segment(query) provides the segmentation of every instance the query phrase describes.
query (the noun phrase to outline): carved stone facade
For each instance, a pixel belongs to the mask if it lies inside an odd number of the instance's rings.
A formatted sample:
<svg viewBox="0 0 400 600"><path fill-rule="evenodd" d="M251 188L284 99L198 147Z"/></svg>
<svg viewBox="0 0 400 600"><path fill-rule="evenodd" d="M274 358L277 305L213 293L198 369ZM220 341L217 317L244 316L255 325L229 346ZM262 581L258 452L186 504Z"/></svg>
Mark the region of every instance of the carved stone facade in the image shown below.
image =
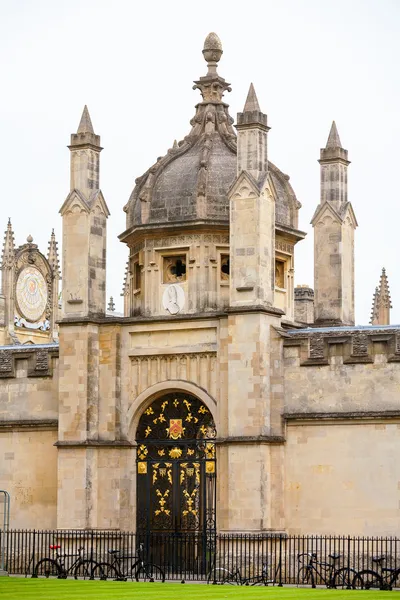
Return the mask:
<svg viewBox="0 0 400 600"><path fill-rule="evenodd" d="M205 524L222 532L273 532L395 535L400 497L399 437L400 421L400 327L386 325L354 327L354 233L357 222L347 195L347 151L342 148L335 123L321 155L321 197L313 219L315 239L315 293L309 286L294 287L295 245L306 235L297 229L299 204L287 177L268 158L269 129L252 84L235 132L223 95L231 87L216 71L223 49L217 36L210 33L203 48L208 73L194 82L201 95L189 134L138 179L126 207L126 229L119 238L127 245L127 263L123 290L124 316L106 310L106 229L109 212L100 188L100 143L85 107L77 133L71 136L71 185L60 212L63 220L62 309L58 312L58 254L53 234L46 259L31 240L16 249L11 224L7 228L2 259L3 284L0 305L0 486L12 495L12 527L134 530L139 527L137 506L150 510L152 527L163 510L143 501L143 484L147 474L146 453L150 444L162 462L167 447L169 462L200 449L205 458L203 476L198 465L188 467L193 477L206 477L216 491L216 508ZM172 467L158 465L160 477L173 480ZM197 411L176 412L182 398L188 407L192 398ZM164 406L175 401L173 419L166 420ZM34 325L46 318L49 329L27 327L21 319ZM385 305L391 304L386 280L381 282ZM162 449L152 437L155 430L164 438ZM141 427L143 414L148 418L147 427ZM206 427L198 417L207 413Z"/></svg>

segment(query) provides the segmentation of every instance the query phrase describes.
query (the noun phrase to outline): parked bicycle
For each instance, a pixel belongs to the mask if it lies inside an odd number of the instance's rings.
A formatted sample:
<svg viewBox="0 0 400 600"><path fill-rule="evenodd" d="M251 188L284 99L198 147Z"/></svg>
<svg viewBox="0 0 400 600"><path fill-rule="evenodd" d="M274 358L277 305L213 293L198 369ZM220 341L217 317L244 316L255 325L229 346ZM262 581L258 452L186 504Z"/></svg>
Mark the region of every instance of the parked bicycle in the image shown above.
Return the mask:
<svg viewBox="0 0 400 600"><path fill-rule="evenodd" d="M334 588L351 589L354 578L358 573L353 569L348 567L336 568L335 562L340 559L342 555L334 553L328 555L332 562L324 562L319 560L316 553L312 552L298 554L298 561L301 566L298 571L297 578L297 586L310 586L314 589L319 582L324 584L328 588Z"/></svg>
<svg viewBox="0 0 400 600"><path fill-rule="evenodd" d="M144 561L144 544L140 543L138 549L138 555L123 555L119 549L113 549L108 551L112 558L112 562L99 562L94 570L93 575L95 579L99 578L105 580L110 579L118 581L126 581L130 579L138 581L148 581L152 582L156 581L165 582L165 573L160 567L150 562ZM132 559L135 559L132 563Z"/></svg>
<svg viewBox="0 0 400 600"><path fill-rule="evenodd" d="M277 566L272 576L269 574L268 563L263 563L261 574L258 574L251 577L243 577L238 567L233 572L223 567L214 567L207 576L207 584L220 585L226 584L233 585L258 586L264 585L265 586L279 584L278 575L279 575L280 565Z"/></svg>
<svg viewBox="0 0 400 600"><path fill-rule="evenodd" d="M353 587L356 589L370 589L391 590L395 587L399 587L400 583L400 568L396 567L393 568L389 567L384 567L383 564L387 559L387 555L379 555L381 556L372 557L372 561L380 569L380 573L372 569L363 569L357 573L353 580Z"/></svg>
<svg viewBox="0 0 400 600"><path fill-rule="evenodd" d="M84 558L84 547L78 548L77 553L70 554L68 553L58 553L62 545L49 545L49 549L54 552L54 558L47 557L40 560L35 566L33 570L32 578L44 577L47 578L54 577L60 579L66 579L69 574L73 574L74 578L94 579L94 573L98 563L91 558ZM70 558L76 558L69 567L65 565Z"/></svg>

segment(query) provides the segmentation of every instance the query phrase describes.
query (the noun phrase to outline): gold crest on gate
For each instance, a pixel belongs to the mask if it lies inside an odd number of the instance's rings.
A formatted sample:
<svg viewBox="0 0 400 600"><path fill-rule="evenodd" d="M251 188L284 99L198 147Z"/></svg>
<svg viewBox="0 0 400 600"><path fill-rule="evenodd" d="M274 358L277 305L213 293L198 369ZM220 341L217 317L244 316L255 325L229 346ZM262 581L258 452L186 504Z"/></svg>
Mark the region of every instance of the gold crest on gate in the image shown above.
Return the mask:
<svg viewBox="0 0 400 600"><path fill-rule="evenodd" d="M182 425L182 419L170 419L170 423L168 431L169 433L169 437L175 440L182 437L183 433L184 433L184 429Z"/></svg>

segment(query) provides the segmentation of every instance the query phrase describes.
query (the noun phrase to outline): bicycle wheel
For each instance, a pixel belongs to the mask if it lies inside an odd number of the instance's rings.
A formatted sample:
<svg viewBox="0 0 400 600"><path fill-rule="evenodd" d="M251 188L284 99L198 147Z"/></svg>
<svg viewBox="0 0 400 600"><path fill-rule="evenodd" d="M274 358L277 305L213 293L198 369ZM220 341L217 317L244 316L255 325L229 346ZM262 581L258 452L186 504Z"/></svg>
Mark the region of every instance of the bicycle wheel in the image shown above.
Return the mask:
<svg viewBox="0 0 400 600"><path fill-rule="evenodd" d="M79 578L92 580L95 579L94 573L98 574L97 575L96 579L100 579L100 570L96 570L99 564L93 560L87 559L80 562L76 567L74 571L74 578L77 579Z"/></svg>
<svg viewBox="0 0 400 600"><path fill-rule="evenodd" d="M351 568L344 567L337 570L334 575L332 583L332 587L339 589L351 589L354 579L357 574L355 570Z"/></svg>
<svg viewBox="0 0 400 600"><path fill-rule="evenodd" d="M92 573L93 579L106 580L122 580L126 581L126 578L121 577L115 567L109 563L105 562L99 562L101 563L96 563L96 565L93 569Z"/></svg>
<svg viewBox="0 0 400 600"><path fill-rule="evenodd" d="M63 578L64 572L55 560L46 558L39 561L36 565L34 569L32 577L35 578L42 578L40 577L49 578Z"/></svg>
<svg viewBox="0 0 400 600"><path fill-rule="evenodd" d="M353 580L352 585L353 589L381 589L383 585L383 581L381 575L375 571L366 569L361 571L357 573Z"/></svg>
<svg viewBox="0 0 400 600"><path fill-rule="evenodd" d="M238 585L240 583L235 575L227 569L220 567L216 568L213 568L210 572L207 577L207 584L216 584L221 585L225 584L234 585Z"/></svg>
<svg viewBox="0 0 400 600"><path fill-rule="evenodd" d="M139 566L135 571L132 571L132 579L135 578L137 582L141 581L145 581L154 582L154 581L161 582L165 582L165 575L162 569L158 566L151 563L145 563Z"/></svg>
<svg viewBox="0 0 400 600"><path fill-rule="evenodd" d="M299 569L297 576L297 586L305 586L309 585L313 588L315 588L314 576L313 575L312 569L307 566L304 566Z"/></svg>
<svg viewBox="0 0 400 600"><path fill-rule="evenodd" d="M266 576L261 576L255 577L249 580L249 585L254 586L266 586L268 585L268 581Z"/></svg>

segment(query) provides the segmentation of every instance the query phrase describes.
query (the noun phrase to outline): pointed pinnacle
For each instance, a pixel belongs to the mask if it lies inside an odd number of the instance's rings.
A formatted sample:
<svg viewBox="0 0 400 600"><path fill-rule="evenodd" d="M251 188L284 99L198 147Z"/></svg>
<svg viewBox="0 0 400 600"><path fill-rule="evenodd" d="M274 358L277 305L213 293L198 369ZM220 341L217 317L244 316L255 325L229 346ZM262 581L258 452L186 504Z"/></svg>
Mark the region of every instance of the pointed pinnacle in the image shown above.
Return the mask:
<svg viewBox="0 0 400 600"><path fill-rule="evenodd" d="M77 131L78 135L80 133L89 133L94 134L94 132L89 112L87 106L88 105L85 105L83 111L79 126Z"/></svg>
<svg viewBox="0 0 400 600"><path fill-rule="evenodd" d="M56 241L55 236L54 229L52 229L50 240L48 244L48 260L53 270L54 274L60 275L59 263L58 252L58 245Z"/></svg>
<svg viewBox="0 0 400 600"><path fill-rule="evenodd" d="M261 113L260 108L256 94L253 84L254 83L251 83L243 111L243 113L257 111Z"/></svg>
<svg viewBox="0 0 400 600"><path fill-rule="evenodd" d="M11 219L9 218L6 229L4 239L2 254L1 261L1 265L4 267L8 267L12 266L14 258L14 250L15 246L14 239L14 234L11 223Z"/></svg>
<svg viewBox="0 0 400 600"><path fill-rule="evenodd" d="M327 148L339 147L342 148L342 147L335 121L333 121L327 142L326 147Z"/></svg>

